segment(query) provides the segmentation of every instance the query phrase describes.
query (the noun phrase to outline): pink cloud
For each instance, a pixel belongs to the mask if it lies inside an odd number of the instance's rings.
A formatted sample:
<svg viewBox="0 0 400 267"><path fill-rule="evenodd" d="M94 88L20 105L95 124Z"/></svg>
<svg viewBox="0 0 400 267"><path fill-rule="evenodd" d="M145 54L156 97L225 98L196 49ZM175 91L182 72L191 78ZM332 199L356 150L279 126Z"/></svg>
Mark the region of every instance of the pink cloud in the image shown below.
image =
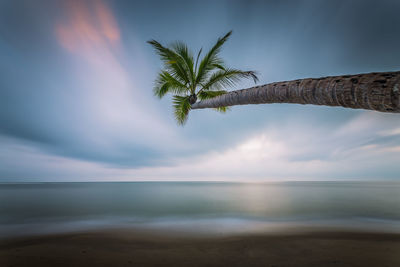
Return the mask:
<svg viewBox="0 0 400 267"><path fill-rule="evenodd" d="M99 1L70 1L66 6L66 19L56 25L55 32L60 45L70 52L76 52L93 49L99 46L115 45L119 43L120 39L120 31L116 20L110 8L102 1L98 0Z"/></svg>

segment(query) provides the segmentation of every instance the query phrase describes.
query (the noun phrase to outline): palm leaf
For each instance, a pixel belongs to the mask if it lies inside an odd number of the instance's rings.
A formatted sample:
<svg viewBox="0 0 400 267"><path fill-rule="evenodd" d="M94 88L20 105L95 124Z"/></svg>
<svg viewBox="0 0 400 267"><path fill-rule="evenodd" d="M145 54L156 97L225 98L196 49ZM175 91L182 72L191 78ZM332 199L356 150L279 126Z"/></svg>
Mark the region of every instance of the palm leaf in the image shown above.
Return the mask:
<svg viewBox="0 0 400 267"><path fill-rule="evenodd" d="M164 68L158 75L153 90L155 95L161 98L168 93L173 93L173 103L174 115L178 123L182 125L186 123L191 107L190 101L194 102L197 98L201 100L210 99L228 93L223 88L227 86L234 86L241 78L252 78L255 82L259 79L254 71L244 71L226 68L223 61L219 56L222 45L227 41L232 32L230 31L218 40L205 56L200 60L202 49L198 52L195 62L193 55L185 43L179 42L175 42L169 47L165 47L155 40L147 41L157 52L164 64ZM226 106L214 109L221 112L226 112L228 108ZM199 86L200 90L196 93Z"/></svg>
<svg viewBox="0 0 400 267"><path fill-rule="evenodd" d="M169 70L172 76L184 83L189 84L191 79L190 78L190 72L184 67L186 64L180 55L179 55L174 51L161 45L160 43L155 40L151 40L147 42L153 46L159 56L164 63L164 67Z"/></svg>
<svg viewBox="0 0 400 267"><path fill-rule="evenodd" d="M186 44L185 44L181 42L176 42L171 45L171 46L175 53L180 56L184 64L183 66L185 70L189 75L189 80L192 85L194 84L195 75L194 74L194 62L193 55L189 50Z"/></svg>
<svg viewBox="0 0 400 267"><path fill-rule="evenodd" d="M227 93L227 91L223 90L219 90L221 91L200 91L198 95L199 99L202 100L214 98L214 97L222 95Z"/></svg>
<svg viewBox="0 0 400 267"><path fill-rule="evenodd" d="M217 112L225 113L231 109L228 107L216 107L218 108L214 108L214 110L219 111Z"/></svg>
<svg viewBox="0 0 400 267"><path fill-rule="evenodd" d="M216 65L220 65L221 66L223 65L223 61L218 56L219 53L221 49L221 47L229 38L232 33L232 31L230 31L222 37L218 39L216 43L209 51L204 57L200 63L196 79L196 83L200 83L205 79L207 75L211 70L215 69Z"/></svg>
<svg viewBox="0 0 400 267"><path fill-rule="evenodd" d="M188 89L187 87L175 78L167 71L161 71L156 81L155 87L153 89L154 94L161 99L166 93L170 92L176 94L182 94L187 93Z"/></svg>
<svg viewBox="0 0 400 267"><path fill-rule="evenodd" d="M252 78L256 84L257 80L258 82L258 78L256 72L252 71L243 71L235 69L226 69L224 70L220 70L213 73L208 80L203 86L201 90L205 91L208 90L217 90L226 87L230 86L228 87L234 86L243 78Z"/></svg>
<svg viewBox="0 0 400 267"><path fill-rule="evenodd" d="M178 123L178 124L183 125L186 123L188 116L189 110L190 112L191 106L189 100L189 96L183 96L175 95L173 96L173 100L174 114L176 119Z"/></svg>
<svg viewBox="0 0 400 267"><path fill-rule="evenodd" d="M214 67L219 69L222 70L226 70L225 67L220 64L213 64Z"/></svg>
<svg viewBox="0 0 400 267"><path fill-rule="evenodd" d="M199 58L202 52L202 48L201 48L198 53L196 60L195 67L195 75L197 73L197 69Z"/></svg>

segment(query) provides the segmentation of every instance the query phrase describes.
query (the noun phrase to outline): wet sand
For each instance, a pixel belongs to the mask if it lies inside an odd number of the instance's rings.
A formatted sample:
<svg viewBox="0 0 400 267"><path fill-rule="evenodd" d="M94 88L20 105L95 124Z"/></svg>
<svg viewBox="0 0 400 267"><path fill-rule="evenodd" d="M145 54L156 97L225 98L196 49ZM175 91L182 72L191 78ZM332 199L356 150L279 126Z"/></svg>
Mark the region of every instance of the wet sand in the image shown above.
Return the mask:
<svg viewBox="0 0 400 267"><path fill-rule="evenodd" d="M295 266L349 266L400 267L400 234L392 234L357 232L330 231L270 234L254 234L214 237L182 235L172 233L166 234L128 230L106 230L108 231L87 232L41 236L0 240L0 266L4 267L31 266L145 266L262 266L274 267Z"/></svg>

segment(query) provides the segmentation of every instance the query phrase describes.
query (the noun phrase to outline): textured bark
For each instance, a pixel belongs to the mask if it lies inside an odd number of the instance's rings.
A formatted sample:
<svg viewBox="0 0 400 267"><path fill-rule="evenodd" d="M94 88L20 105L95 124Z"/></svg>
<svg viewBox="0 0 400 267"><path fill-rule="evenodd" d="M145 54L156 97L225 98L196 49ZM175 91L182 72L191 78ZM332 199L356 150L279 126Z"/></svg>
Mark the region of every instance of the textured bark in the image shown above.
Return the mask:
<svg viewBox="0 0 400 267"><path fill-rule="evenodd" d="M400 113L400 72L384 72L382 73L374 73L351 75L335 76L319 78L310 78L281 82L277 82L231 92L214 98L201 101L192 105L192 109L213 108L237 105L277 103L285 103L306 104L332 106L340 106L348 108L373 110L384 112Z"/></svg>

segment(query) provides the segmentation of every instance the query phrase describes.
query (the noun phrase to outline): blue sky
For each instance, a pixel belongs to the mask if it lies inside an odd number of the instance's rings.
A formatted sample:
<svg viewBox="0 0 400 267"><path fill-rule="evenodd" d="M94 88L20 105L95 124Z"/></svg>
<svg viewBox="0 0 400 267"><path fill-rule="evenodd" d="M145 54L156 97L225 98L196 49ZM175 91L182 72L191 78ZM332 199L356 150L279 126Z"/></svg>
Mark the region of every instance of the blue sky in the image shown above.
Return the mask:
<svg viewBox="0 0 400 267"><path fill-rule="evenodd" d="M193 110L185 127L178 126L173 119L170 96L160 100L152 95L153 82L162 64L146 40L155 39L165 44L178 40L184 41L195 50L211 47L218 37L233 29L233 34L221 53L228 66L259 71L260 83L323 76L399 70L400 54L400 38L399 1L139 1L26 1L0 1L0 181L179 180L222 180L245 181L280 180L400 179L400 115L367 111L325 107L282 104L242 106L234 107L226 115L209 110ZM243 81L236 89L253 86L250 81Z"/></svg>

